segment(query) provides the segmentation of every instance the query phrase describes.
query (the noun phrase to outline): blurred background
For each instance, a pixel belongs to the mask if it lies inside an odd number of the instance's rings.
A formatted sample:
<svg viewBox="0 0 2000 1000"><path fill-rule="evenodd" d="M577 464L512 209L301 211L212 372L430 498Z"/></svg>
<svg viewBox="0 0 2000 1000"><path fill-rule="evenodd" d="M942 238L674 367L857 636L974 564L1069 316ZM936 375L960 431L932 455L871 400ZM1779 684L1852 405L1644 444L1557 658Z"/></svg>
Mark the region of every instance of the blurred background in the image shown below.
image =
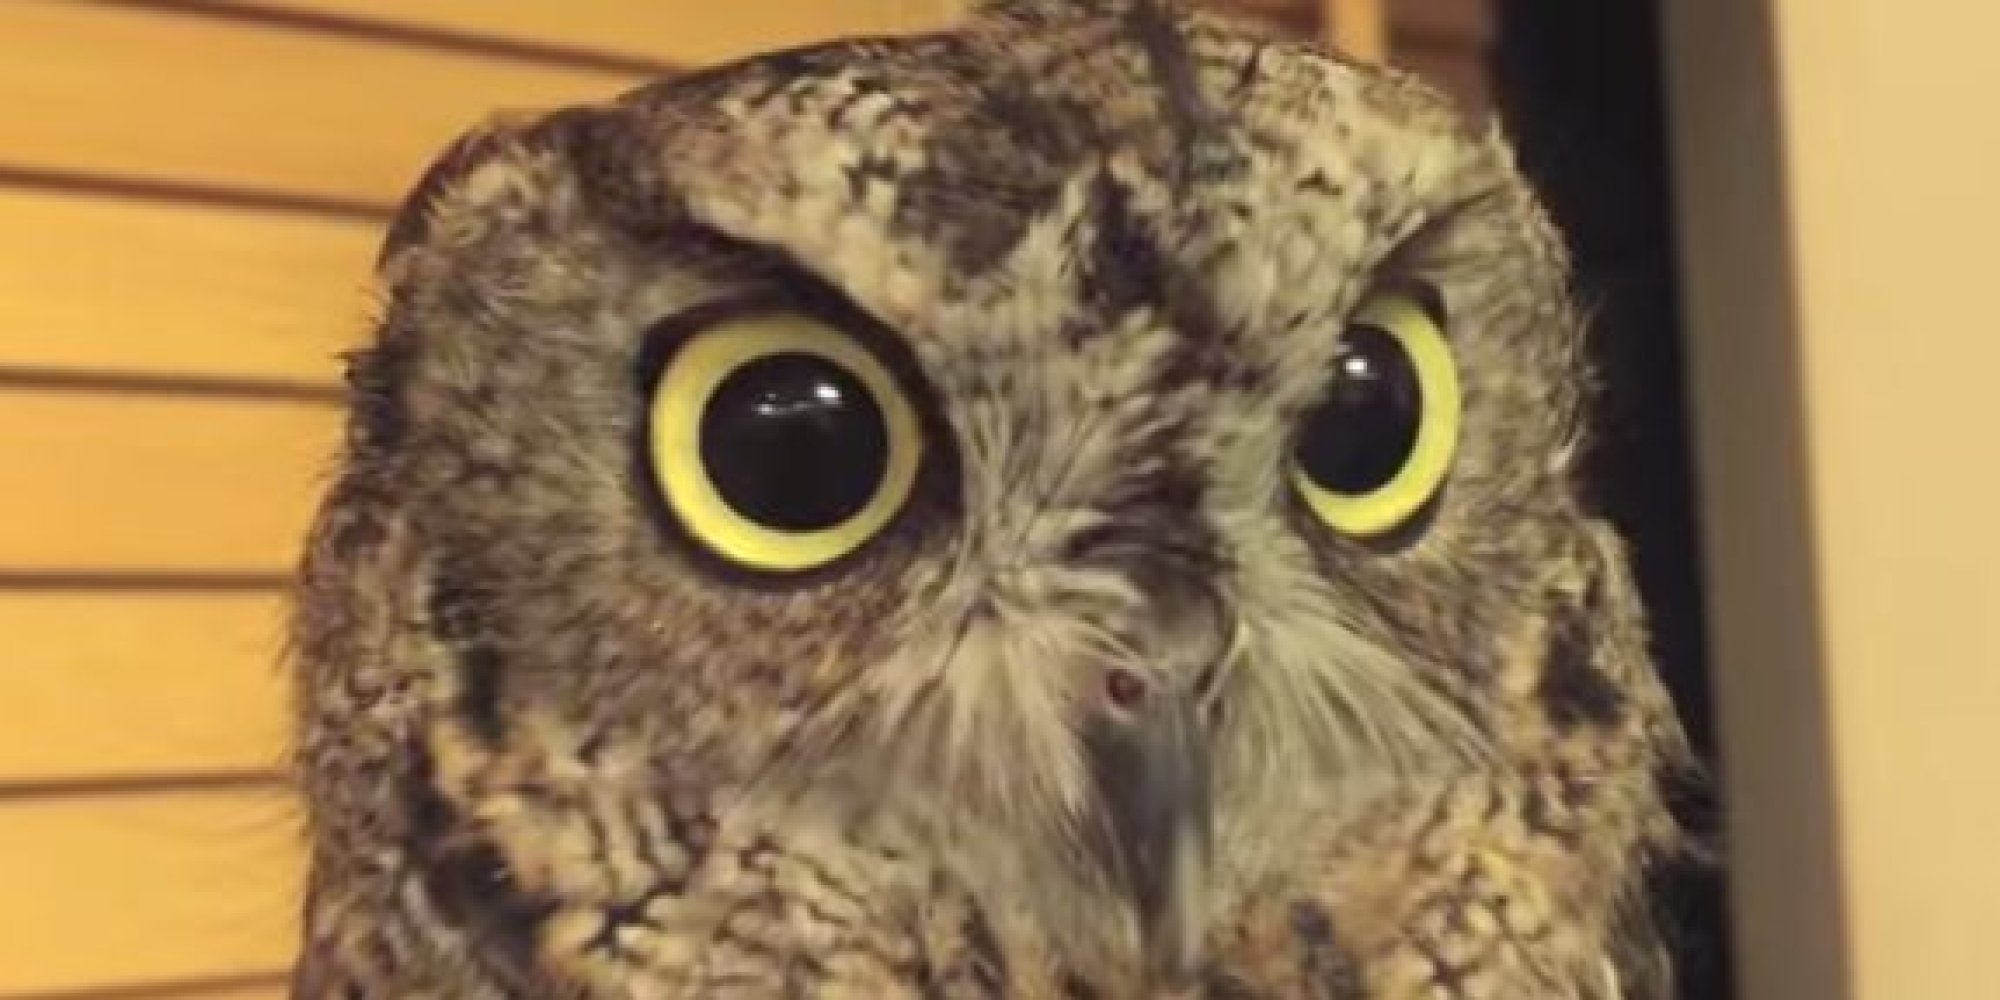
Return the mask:
<svg viewBox="0 0 2000 1000"><path fill-rule="evenodd" d="M1989 719L2000 712L2000 550L1993 525L1992 418L1970 408L2000 352L1946 295L1976 296L1995 212L1982 178L2000 176L1974 95L2000 87L2000 73L1973 45L2000 22L1950 0L1681 0L1212 0L1284 32L1415 70L1506 127L1577 250L1579 292L1592 310L1605 395L1594 461L1596 501L1631 537L1663 670L1726 795L1741 969L1733 970L1720 876L1661 872L1693 998L1724 998L1736 970L1744 997L1974 998L1996 995L1964 976L1986 930L2000 930L2000 870L1982 846L2000 820ZM956 17L956 0L0 0L0 999L279 997L295 936L297 822L283 785L286 691L279 669L285 583L339 432L339 354L368 335L370 261L399 196L442 145L490 112L601 99L644 81L770 48L850 34L928 30ZM1719 837L1713 795L1691 789L1680 804L1689 823Z"/></svg>

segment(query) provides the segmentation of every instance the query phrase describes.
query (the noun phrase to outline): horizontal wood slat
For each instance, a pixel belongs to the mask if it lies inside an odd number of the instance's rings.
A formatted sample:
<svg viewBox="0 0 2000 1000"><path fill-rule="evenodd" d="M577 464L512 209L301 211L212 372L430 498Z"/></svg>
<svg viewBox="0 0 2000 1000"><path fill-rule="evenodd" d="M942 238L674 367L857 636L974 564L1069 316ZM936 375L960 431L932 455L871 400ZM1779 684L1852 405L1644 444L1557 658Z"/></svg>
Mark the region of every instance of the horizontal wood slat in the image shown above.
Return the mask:
<svg viewBox="0 0 2000 1000"><path fill-rule="evenodd" d="M1387 16L1383 0L1319 0L1322 17L1322 40L1335 50L1350 57L1372 63L1382 62L1388 55Z"/></svg>
<svg viewBox="0 0 2000 1000"><path fill-rule="evenodd" d="M288 687L280 665L285 605L277 594L0 592L0 630L7 652L0 660L0 705L6 706L6 724L0 727L0 790L12 783L224 771L274 770L282 766L286 745Z"/></svg>
<svg viewBox="0 0 2000 1000"><path fill-rule="evenodd" d="M287 968L209 979L138 983L121 983L104 987L88 987L72 990L0 993L0 1000L287 1000L290 972Z"/></svg>
<svg viewBox="0 0 2000 1000"><path fill-rule="evenodd" d="M283 572L293 565L313 507L331 469L339 433L340 410L324 404L0 388L0 464L8 484L0 493L0 571L124 571Z"/></svg>
<svg viewBox="0 0 2000 1000"><path fill-rule="evenodd" d="M129 984L227 977L288 966L295 947L296 909L303 858L295 806L281 789L172 793L0 801L0 981L0 996Z"/></svg>
<svg viewBox="0 0 2000 1000"><path fill-rule="evenodd" d="M368 286L381 226L359 220L0 187L0 309L0 366L272 379L337 385L340 352L366 340L371 304Z"/></svg>
<svg viewBox="0 0 2000 1000"><path fill-rule="evenodd" d="M159 996L157 1000L289 1000L289 972L275 971L258 977L262 982L247 982L233 986L209 986L183 992L176 992L170 996ZM121 1000L113 996L104 1000Z"/></svg>
<svg viewBox="0 0 2000 1000"><path fill-rule="evenodd" d="M293 31L155 8L13 0L0 5L0 35L7 47L0 64L0 88L16 112L0 115L0 164L102 176L137 176L175 182L237 186L361 202L387 209L454 137L496 111L606 99L642 80L637 75L565 68L388 44L332 34Z"/></svg>
<svg viewBox="0 0 2000 1000"><path fill-rule="evenodd" d="M954 22L965 0L734 0L728 3L663 2L659 0L592 0L582 3L557 3L546 0L244 0L220 0L214 5L253 10L309 11L424 29L441 29L523 43L590 50L623 57L690 66L709 64L767 50L846 36L931 30Z"/></svg>
<svg viewBox="0 0 2000 1000"><path fill-rule="evenodd" d="M287 1000L290 971L283 969L208 979L137 983L122 983L106 987L86 987L78 990L40 991L33 993L0 993L0 1000Z"/></svg>

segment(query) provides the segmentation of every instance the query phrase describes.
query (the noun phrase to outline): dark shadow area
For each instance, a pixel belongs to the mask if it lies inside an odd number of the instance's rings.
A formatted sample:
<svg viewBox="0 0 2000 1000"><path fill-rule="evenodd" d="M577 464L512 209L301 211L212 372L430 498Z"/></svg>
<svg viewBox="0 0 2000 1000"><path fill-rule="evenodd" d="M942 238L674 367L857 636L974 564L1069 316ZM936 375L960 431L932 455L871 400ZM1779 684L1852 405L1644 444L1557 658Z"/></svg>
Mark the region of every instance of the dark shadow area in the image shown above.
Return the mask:
<svg viewBox="0 0 2000 1000"><path fill-rule="evenodd" d="M1596 505L1618 525L1632 545L1636 576L1653 624L1655 654L1698 752L1716 774L1688 422L1683 393L1683 349L1675 258L1674 216L1656 0L1604 3L1597 0L1496 0L1497 31L1491 66L1499 111L1519 147L1524 166L1569 237L1576 258L1578 294L1592 315L1593 353L1602 387L1590 472ZM1724 882L1718 871L1661 872L1660 903L1674 927L1684 999L1723 1000L1732 996ZM1677 806L1684 820L1711 843L1718 837L1715 787L1690 788Z"/></svg>

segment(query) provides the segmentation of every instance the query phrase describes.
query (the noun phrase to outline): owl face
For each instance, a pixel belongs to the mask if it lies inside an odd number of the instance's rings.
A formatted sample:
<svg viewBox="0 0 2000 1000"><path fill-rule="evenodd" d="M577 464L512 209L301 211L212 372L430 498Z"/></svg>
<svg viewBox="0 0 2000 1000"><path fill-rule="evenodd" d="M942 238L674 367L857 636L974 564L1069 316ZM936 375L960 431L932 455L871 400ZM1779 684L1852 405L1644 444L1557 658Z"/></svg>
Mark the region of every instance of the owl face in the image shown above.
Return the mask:
<svg viewBox="0 0 2000 1000"><path fill-rule="evenodd" d="M408 721L428 791L493 844L525 895L559 901L618 898L621 856L659 838L643 802L730 831L861 842L932 859L979 894L1083 936L1186 943L1219 900L1265 874L1295 818L1361 815L1368 801L1490 758L1508 665L1497 652L1541 566L1577 545L1567 467L1578 373L1560 251L1502 146L1412 80L1142 4L995 7L953 35L837 44L763 57L470 137L433 169L384 253L384 337L360 365L353 461L389 509L400 549L378 599L410 608ZM1130 919L1082 922L1052 888Z"/></svg>

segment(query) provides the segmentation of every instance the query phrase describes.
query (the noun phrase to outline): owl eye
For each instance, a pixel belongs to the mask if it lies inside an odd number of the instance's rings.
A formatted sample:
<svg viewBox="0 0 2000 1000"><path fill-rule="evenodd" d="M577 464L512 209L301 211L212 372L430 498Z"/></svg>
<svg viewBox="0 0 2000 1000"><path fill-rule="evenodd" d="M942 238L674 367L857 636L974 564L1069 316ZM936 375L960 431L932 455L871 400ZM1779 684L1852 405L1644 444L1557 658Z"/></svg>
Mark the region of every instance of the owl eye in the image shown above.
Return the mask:
<svg viewBox="0 0 2000 1000"><path fill-rule="evenodd" d="M1324 397L1304 419L1292 455L1293 483L1313 513L1333 529L1354 536L1376 536L1397 528L1422 509L1442 483L1455 451L1461 411L1460 391L1453 359L1438 320L1412 296L1382 293L1365 301L1348 326Z"/></svg>
<svg viewBox="0 0 2000 1000"><path fill-rule="evenodd" d="M912 405L897 380L868 348L836 327L806 314L761 313L731 317L692 334L667 358L652 388L648 442L653 474L671 512L695 540L730 562L763 572L794 572L818 568L858 549L886 527L911 494L919 466L921 437Z"/></svg>

